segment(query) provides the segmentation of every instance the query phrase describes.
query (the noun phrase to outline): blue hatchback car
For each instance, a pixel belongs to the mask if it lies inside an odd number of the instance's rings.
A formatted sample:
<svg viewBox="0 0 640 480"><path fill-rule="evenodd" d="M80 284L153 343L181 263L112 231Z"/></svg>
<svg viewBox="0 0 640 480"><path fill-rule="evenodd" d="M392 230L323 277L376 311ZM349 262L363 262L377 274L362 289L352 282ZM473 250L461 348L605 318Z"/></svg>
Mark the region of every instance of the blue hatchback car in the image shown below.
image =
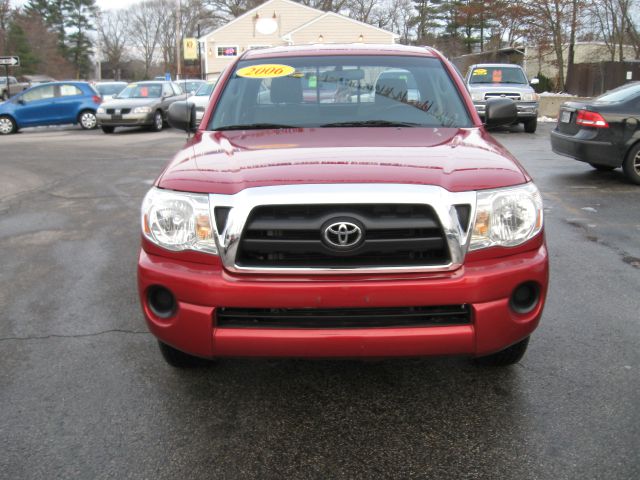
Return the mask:
<svg viewBox="0 0 640 480"><path fill-rule="evenodd" d="M79 124L84 129L92 129L96 127L96 110L101 102L101 98L98 92L87 82L71 81L63 81L36 85L0 104L0 134L8 134L15 133L21 128L48 125L71 124Z"/></svg>

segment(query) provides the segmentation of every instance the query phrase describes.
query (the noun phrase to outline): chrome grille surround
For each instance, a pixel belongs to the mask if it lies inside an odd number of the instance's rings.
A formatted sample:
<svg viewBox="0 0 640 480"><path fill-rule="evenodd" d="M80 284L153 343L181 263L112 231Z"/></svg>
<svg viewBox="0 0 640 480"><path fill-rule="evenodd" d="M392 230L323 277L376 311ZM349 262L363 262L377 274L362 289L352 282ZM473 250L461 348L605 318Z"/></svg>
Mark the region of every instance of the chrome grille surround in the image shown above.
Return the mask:
<svg viewBox="0 0 640 480"><path fill-rule="evenodd" d="M342 274L424 272L443 272L456 270L462 266L471 237L472 226L461 225L455 205L469 205L471 209L469 217L472 222L475 217L476 199L476 191L458 192L450 192L441 187L428 185L390 184L368 183L370 184L306 184L247 188L234 195L209 194L211 218L215 220L214 207L231 207L226 222L222 229L217 224L213 230L220 257L226 270L237 273L318 274ZM450 262L444 265L374 267L356 268L305 268L243 267L235 264L242 233L250 213L254 207L266 205L301 205L331 204L339 205L358 204L425 204L431 206L439 219L450 255Z"/></svg>

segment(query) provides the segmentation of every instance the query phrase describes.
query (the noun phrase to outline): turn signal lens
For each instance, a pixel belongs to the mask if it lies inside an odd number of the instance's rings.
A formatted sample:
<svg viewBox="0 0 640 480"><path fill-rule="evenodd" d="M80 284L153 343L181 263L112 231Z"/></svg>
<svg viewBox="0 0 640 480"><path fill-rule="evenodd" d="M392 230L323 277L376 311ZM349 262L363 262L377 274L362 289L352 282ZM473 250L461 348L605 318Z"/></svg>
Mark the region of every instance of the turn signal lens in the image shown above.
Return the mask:
<svg viewBox="0 0 640 480"><path fill-rule="evenodd" d="M598 113L585 110L578 110L576 120L576 124L584 126L599 128L607 128L610 126L603 117Z"/></svg>

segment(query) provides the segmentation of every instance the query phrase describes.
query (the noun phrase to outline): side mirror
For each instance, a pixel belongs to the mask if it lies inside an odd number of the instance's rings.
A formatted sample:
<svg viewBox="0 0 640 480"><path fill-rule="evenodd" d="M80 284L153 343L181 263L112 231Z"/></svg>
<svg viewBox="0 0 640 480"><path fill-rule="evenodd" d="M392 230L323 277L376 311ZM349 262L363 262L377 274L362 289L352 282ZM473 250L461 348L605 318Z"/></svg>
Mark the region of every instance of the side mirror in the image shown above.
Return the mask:
<svg viewBox="0 0 640 480"><path fill-rule="evenodd" d="M515 103L513 100L505 98L495 98L487 101L485 109L485 125L488 127L493 127L503 125L509 125L513 123L517 120L517 108Z"/></svg>
<svg viewBox="0 0 640 480"><path fill-rule="evenodd" d="M176 129L191 132L195 132L197 128L196 125L195 104L184 101L178 101L171 104L168 110L168 122L170 126Z"/></svg>
<svg viewBox="0 0 640 480"><path fill-rule="evenodd" d="M530 80L530 84L533 85L538 85L539 83L539 79L537 78L533 78Z"/></svg>

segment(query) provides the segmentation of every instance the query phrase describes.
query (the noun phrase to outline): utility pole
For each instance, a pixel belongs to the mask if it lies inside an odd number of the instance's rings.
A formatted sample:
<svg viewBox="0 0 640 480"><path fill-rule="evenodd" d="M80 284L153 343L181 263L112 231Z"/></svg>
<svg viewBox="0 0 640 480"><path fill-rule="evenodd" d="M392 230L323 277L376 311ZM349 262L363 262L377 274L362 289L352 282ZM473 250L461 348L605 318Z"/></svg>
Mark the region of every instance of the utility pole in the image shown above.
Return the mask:
<svg viewBox="0 0 640 480"><path fill-rule="evenodd" d="M200 38L201 34L200 29L200 24L197 24L197 31L198 51L199 72L199 78L204 80L203 75L202 61L201 54L201 47Z"/></svg>
<svg viewBox="0 0 640 480"><path fill-rule="evenodd" d="M181 55L180 44L182 40L181 27L180 29L181 17L181 0L176 0L176 8L177 6L175 26L176 30L176 55L176 80L181 77Z"/></svg>

